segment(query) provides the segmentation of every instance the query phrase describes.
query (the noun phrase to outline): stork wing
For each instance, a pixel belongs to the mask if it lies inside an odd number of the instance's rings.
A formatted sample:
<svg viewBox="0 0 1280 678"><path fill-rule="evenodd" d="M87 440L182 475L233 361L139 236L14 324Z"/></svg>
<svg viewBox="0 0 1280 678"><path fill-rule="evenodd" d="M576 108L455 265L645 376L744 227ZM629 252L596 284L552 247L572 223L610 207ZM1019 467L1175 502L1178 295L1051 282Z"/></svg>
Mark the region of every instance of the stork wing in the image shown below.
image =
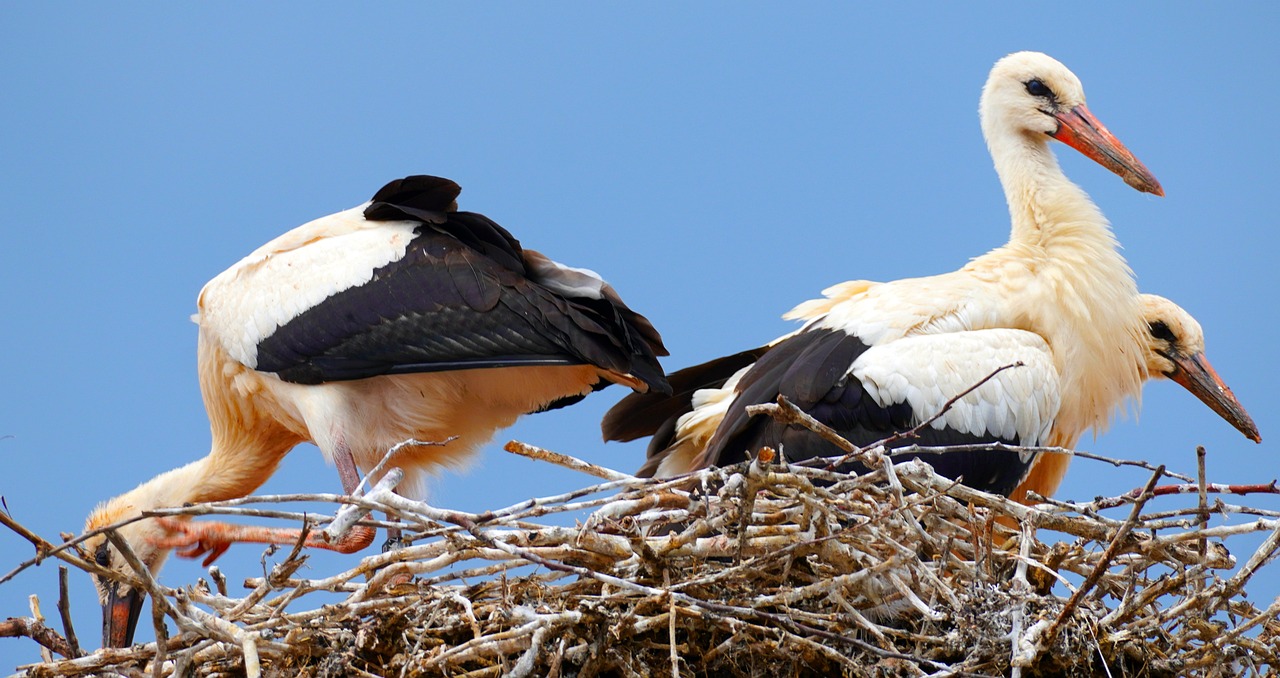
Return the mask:
<svg viewBox="0 0 1280 678"><path fill-rule="evenodd" d="M601 426L605 441L625 442L648 436L655 436L649 448L663 449L670 441L670 436L679 417L692 410L694 393L699 390L720 387L734 374L753 363L769 349L765 346L718 358L671 373L667 377L672 389L670 394L652 392L627 394L604 415Z"/></svg>
<svg viewBox="0 0 1280 678"><path fill-rule="evenodd" d="M783 341L758 360L737 384L738 394L695 466L732 464L765 445L781 450L789 461L841 454L839 449L804 429L782 425L766 417L749 418L744 409L750 404L773 402L780 394L857 445L866 445L911 428L938 413L948 401L1005 365L1023 364L1000 372L963 398L914 438L894 444L945 445L996 442L1018 445L1039 445L1045 439L1060 402L1058 377L1046 344L1039 336L1020 330L994 329L908 337L870 348L858 336L828 328L812 328ZM1008 494L1024 476L1032 460L1015 454L995 451L916 455L950 478L962 477L972 487ZM852 464L844 470L859 472L866 470Z"/></svg>
<svg viewBox="0 0 1280 678"><path fill-rule="evenodd" d="M254 368L275 373L286 381L307 384L365 378L387 374L514 366L590 364L661 390L667 386L655 355L666 355L659 336L646 319L630 310L607 284L592 272L562 266L533 251L523 250L517 240L498 224L480 214L450 211L457 185L435 177L409 177L386 185L363 212L366 222L386 222L387 237L402 239L403 254L379 265L372 265L349 286L330 285L335 291L278 324L256 344ZM289 252L295 267L309 265L304 249ZM376 225L361 231L361 238L378 237ZM360 262L345 261L347 271Z"/></svg>

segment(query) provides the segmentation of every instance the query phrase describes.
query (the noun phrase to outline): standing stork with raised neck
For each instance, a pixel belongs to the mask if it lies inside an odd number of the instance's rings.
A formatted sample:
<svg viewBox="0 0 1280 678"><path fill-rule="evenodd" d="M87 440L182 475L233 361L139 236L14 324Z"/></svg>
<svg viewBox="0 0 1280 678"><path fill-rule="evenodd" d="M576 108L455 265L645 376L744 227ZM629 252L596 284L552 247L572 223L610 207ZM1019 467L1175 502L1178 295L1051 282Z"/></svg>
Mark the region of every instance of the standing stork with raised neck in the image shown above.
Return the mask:
<svg viewBox="0 0 1280 678"><path fill-rule="evenodd" d="M668 375L673 394L630 394L608 412L604 424L607 440L629 441L650 436L646 462L636 475L666 477L687 473L714 434L734 398L738 382L755 362L772 348L771 344L683 369ZM1257 426L1205 356L1205 337L1198 321L1175 303L1157 295L1141 294L1142 319L1148 330L1143 354L1137 357L1145 366L1150 379L1167 379L1182 386L1252 441L1261 442ZM1065 475L1072 455L1047 451L1037 456L1024 479L1008 496L1025 503L1029 492L1052 497ZM1052 428L1045 446L1074 448L1080 435L1068 436L1058 428ZM1060 383L1055 375L1049 375L1039 387L1045 389ZM800 309L821 308L822 301L805 303ZM876 284L858 281L842 285L867 285Z"/></svg>
<svg viewBox="0 0 1280 678"><path fill-rule="evenodd" d="M1088 111L1081 82L1067 67L1042 53L1018 52L996 62L983 89L980 107L981 125L1010 209L1010 241L952 273L878 284L853 282L836 287L828 298L800 306L795 313L809 320L802 329L777 341L735 381L732 397L713 435L688 463L688 468L733 464L766 445L779 450L790 460L838 454L838 449L806 430L747 414L747 407L785 397L856 444L869 443L914 426L942 409L945 402L1003 366L1022 361L1023 367L1003 370L966 396L912 441L926 446L996 441L1034 447L1048 442L1050 429L1102 431L1126 400L1137 399L1148 372L1141 359L1147 334L1135 282L1104 216L1084 192L1063 174L1048 143L1062 141L1114 172L1139 191L1163 195L1156 178ZM1008 494L1023 480L1033 459L1001 452L971 452L927 456L938 472L980 489Z"/></svg>
<svg viewBox="0 0 1280 678"><path fill-rule="evenodd" d="M407 474L396 490L412 498L421 495L423 475L440 466L460 466L499 429L511 425L520 415L570 404L612 382L643 392L670 390L656 356L668 355L650 321L629 309L609 284L589 270L567 267L522 246L508 231L481 214L456 211L460 186L446 178L413 176L389 183L360 206L309 222L272 240L210 281L199 294L198 376L211 426L212 448L208 456L161 475L101 505L87 519L88 532L154 509L243 497L265 483L288 451L301 442L314 442L338 470L344 492L351 494L391 447L410 438L447 444L403 447L390 462ZM207 554L206 565L236 541L292 544L299 531L169 519L147 519L126 524L118 530L145 566L157 573L174 546L187 558ZM104 646L122 646L131 642L144 593L105 578L95 578L104 611ZM310 533L306 545L350 553L370 545L376 532L359 525L334 544ZM99 565L127 573L130 565L101 534L85 541Z"/></svg>

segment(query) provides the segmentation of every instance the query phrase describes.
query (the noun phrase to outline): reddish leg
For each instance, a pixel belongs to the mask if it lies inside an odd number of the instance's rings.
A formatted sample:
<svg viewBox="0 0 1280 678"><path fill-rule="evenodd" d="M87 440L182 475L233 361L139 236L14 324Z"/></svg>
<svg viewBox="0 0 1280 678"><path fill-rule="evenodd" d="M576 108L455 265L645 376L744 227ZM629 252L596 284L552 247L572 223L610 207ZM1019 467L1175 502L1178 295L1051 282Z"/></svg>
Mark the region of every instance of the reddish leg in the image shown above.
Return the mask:
<svg viewBox="0 0 1280 678"><path fill-rule="evenodd" d="M151 540L155 546L177 548L177 555L188 558L195 558L205 555L203 565L207 566L211 564L235 542L274 544L289 546L297 543L301 531L293 528L267 528L216 522L193 522L164 517L155 519L159 525L169 532L167 536ZM322 531L311 531L304 540L304 546L348 553L353 553L369 546L376 536L376 528L356 525L338 540L328 541Z"/></svg>
<svg viewBox="0 0 1280 678"><path fill-rule="evenodd" d="M151 541L157 546L176 548L179 556L190 558L204 556L203 565L209 566L235 542L293 545L298 542L301 531L293 528L269 528L248 526L219 522L194 522L163 517L154 519L169 534ZM305 546L352 554L369 546L376 536L376 528L357 525L336 541L327 540L323 532L315 531L308 534L304 542ZM339 440L334 456L344 493L351 495L359 484L359 474L349 449L343 440Z"/></svg>

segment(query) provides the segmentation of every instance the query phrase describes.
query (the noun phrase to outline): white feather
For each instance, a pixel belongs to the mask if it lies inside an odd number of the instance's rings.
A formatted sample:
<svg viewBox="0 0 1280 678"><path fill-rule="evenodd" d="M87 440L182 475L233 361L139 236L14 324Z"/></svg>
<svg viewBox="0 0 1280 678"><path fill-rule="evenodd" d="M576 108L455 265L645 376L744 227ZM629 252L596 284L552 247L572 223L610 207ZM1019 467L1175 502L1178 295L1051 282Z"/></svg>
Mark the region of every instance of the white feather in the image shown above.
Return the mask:
<svg viewBox="0 0 1280 678"><path fill-rule="evenodd" d="M317 219L289 231L265 244L207 283L200 295L197 321L232 358L250 367L256 367L257 344L281 326L334 294L370 281L376 269L403 258L419 223L406 221L368 221L364 219L362 206ZM255 295L217 292L222 288L253 291Z"/></svg>
<svg viewBox="0 0 1280 678"><path fill-rule="evenodd" d="M1060 407L1059 379L1047 343L1036 334L1019 330L993 329L935 335L912 336L867 350L852 364L848 376L858 380L881 407L906 402L917 416L917 423L935 415L950 400L981 381L998 368L1020 362L1024 365L1005 369L956 402L951 409L931 425L939 430L948 428L972 435L992 434L1017 440L1024 445L1040 445L1047 435L1048 426ZM1018 393L1030 393L1036 396L1028 399L1014 396Z"/></svg>

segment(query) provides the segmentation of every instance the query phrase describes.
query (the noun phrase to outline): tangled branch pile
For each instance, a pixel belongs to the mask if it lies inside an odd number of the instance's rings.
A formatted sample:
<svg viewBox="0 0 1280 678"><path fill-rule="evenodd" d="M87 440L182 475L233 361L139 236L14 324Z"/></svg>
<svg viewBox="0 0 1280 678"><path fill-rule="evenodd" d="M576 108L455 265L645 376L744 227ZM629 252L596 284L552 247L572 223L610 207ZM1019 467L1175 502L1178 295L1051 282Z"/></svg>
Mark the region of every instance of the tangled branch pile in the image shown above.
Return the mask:
<svg viewBox="0 0 1280 678"><path fill-rule="evenodd" d="M901 676L937 675L1120 676L1242 675L1280 670L1280 600L1262 611L1243 599L1245 583L1280 551L1280 519L1264 510L1238 526L1209 526L1209 515L1252 511L1204 500L1216 487L1194 484L1157 487L1162 467L1140 493L1087 505L1053 502L1028 507L953 483L919 462L893 463L872 451L879 471L858 478L819 468L756 462L673 480L645 480L590 467L609 482L477 515L451 511L398 497L384 482L361 498L328 497L348 512L387 511L412 539L406 548L370 556L346 572L315 580L295 575L307 555L296 548L264 578L246 580L248 595L231 595L219 574L177 591L143 576L139 583L163 601L155 623L161 641L22 668L27 676L82 676L110 671L129 676L341 676L804 675ZM1144 514L1148 500L1171 489L1200 491L1200 508ZM1238 565L1224 542L1247 531L1271 533L1234 575L1219 573ZM166 514L256 514L250 500L170 510ZM1130 506L1127 518L1103 517L1098 509L1122 503ZM547 525L557 515L585 516L573 527Z"/></svg>

